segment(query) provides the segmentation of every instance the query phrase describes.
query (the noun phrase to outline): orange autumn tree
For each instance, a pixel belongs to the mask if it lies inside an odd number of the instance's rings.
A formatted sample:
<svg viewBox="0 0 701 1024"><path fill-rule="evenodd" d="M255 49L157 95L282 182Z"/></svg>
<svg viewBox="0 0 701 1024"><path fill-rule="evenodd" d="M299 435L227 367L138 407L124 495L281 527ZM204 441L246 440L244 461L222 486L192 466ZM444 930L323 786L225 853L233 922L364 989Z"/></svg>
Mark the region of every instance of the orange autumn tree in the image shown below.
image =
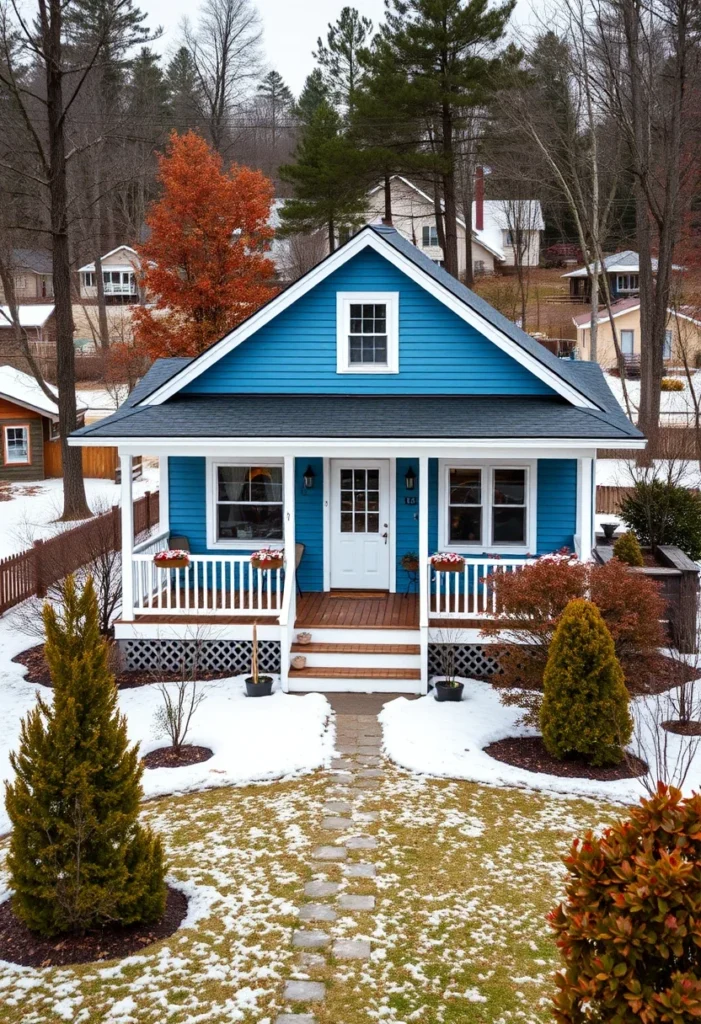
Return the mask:
<svg viewBox="0 0 701 1024"><path fill-rule="evenodd" d="M196 355L250 315L274 294L270 282L275 273L273 263L265 254L273 234L267 223L273 196L273 185L261 172L234 165L224 172L221 159L197 133L189 132L183 135L172 134L165 154L159 158L159 178L163 191L161 198L153 204L146 219L150 237L138 249L141 262L141 285L152 298L153 305L134 310L135 341L152 357Z"/></svg>

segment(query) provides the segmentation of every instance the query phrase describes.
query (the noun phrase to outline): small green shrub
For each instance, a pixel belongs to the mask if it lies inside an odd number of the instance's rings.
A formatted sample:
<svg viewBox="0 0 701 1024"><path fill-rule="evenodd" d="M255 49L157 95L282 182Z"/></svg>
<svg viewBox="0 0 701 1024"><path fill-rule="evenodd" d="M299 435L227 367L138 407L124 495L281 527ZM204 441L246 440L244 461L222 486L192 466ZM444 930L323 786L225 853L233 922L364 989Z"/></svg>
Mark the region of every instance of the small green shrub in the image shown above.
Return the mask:
<svg viewBox="0 0 701 1024"><path fill-rule="evenodd" d="M648 545L655 551L659 545L676 545L693 560L701 560L701 497L695 491L660 480L638 482L631 493L622 500L620 512L621 518L636 535L642 544Z"/></svg>
<svg viewBox="0 0 701 1024"><path fill-rule="evenodd" d="M701 973L698 942L701 931L701 796L694 795L684 801L680 790L660 785L656 794L630 810L630 817L605 830L600 837L589 831L581 841L576 839L564 861L569 874L564 901L548 915L565 968L553 977L558 989L553 1001L554 1016L558 1023L609 1022L617 1024L684 1024L701 1019Z"/></svg>
<svg viewBox="0 0 701 1024"><path fill-rule="evenodd" d="M614 556L630 566L642 567L644 563L642 552L638 541L634 533L628 531L618 538L615 542L613 548Z"/></svg>
<svg viewBox="0 0 701 1024"><path fill-rule="evenodd" d="M680 392L684 390L684 382L679 378L672 378L668 377L661 380L661 392Z"/></svg>
<svg viewBox="0 0 701 1024"><path fill-rule="evenodd" d="M620 763L624 756L623 747L632 736L632 722L628 709L628 693L625 686L623 671L616 656L613 639L596 606L582 597L569 602L561 617L551 643L543 681L544 687L540 721L544 744L552 756L563 759L570 755L582 755L594 766Z"/></svg>

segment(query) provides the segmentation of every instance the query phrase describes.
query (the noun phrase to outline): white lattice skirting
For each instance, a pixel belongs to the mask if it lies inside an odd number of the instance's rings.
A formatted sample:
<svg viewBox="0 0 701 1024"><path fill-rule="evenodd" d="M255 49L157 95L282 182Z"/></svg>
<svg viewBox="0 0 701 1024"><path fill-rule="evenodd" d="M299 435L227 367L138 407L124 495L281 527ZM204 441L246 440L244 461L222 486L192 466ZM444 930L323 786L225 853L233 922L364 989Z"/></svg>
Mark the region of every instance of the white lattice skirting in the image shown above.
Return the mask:
<svg viewBox="0 0 701 1024"><path fill-rule="evenodd" d="M237 675L251 671L252 642L243 640L206 640L200 641L169 639L142 639L120 640L119 645L124 669L131 671L161 672L183 674L186 678L194 673L196 665L199 672L213 672ZM258 642L258 652L259 668L263 671L278 674L280 670L280 642L271 640Z"/></svg>
<svg viewBox="0 0 701 1024"><path fill-rule="evenodd" d="M488 652L488 645L468 644L458 644L454 646L455 670L457 675L464 678L487 678L499 673L500 669L498 658ZM439 654L440 644L429 644L428 653L428 662L429 676L444 674Z"/></svg>

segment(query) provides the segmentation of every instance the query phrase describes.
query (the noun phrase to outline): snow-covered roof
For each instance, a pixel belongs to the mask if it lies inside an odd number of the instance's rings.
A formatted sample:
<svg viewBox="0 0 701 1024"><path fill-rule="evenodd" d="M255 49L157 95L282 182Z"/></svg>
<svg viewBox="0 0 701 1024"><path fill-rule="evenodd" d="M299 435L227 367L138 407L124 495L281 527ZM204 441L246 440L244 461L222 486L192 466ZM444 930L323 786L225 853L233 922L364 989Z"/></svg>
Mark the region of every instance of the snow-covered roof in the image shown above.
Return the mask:
<svg viewBox="0 0 701 1024"><path fill-rule="evenodd" d="M640 308L640 297L631 297L620 300L611 304L611 315L614 319L629 312L635 311ZM683 306L677 309L667 309L671 318L679 317L701 327L701 322L698 318L699 311L696 307L688 306ZM573 324L580 329L591 329L591 310L572 318ZM605 309L599 310L598 323L606 323L609 319L609 312Z"/></svg>
<svg viewBox="0 0 701 1024"><path fill-rule="evenodd" d="M55 308L53 304L30 304L17 306L21 328L35 328L42 327L53 313ZM2 305L0 308L0 328L5 327L10 327L12 323L10 311L8 305Z"/></svg>
<svg viewBox="0 0 701 1024"><path fill-rule="evenodd" d="M137 253L132 247L125 245L121 245L100 257L103 261L116 253L121 252L132 254L134 258L134 262L128 262L123 265L111 264L104 269L112 270L134 270L135 264L138 265L140 261ZM79 272L94 272L95 268L94 261L79 268Z"/></svg>
<svg viewBox="0 0 701 1024"><path fill-rule="evenodd" d="M54 419L58 419L58 407L57 402L51 402L39 385L34 377L8 365L2 365L0 369L0 397ZM81 412L87 410L87 405L77 400L76 409ZM49 385L52 391L57 394L54 388Z"/></svg>
<svg viewBox="0 0 701 1024"><path fill-rule="evenodd" d="M603 266L607 273L639 273L639 253L631 250L627 250L604 257ZM579 278L588 276L587 267L582 267L562 275L563 278ZM651 267L653 272L657 272L658 262L655 257L651 257ZM591 273L600 267L599 261L595 261L589 265ZM672 270L683 271L685 267L678 265L673 265Z"/></svg>

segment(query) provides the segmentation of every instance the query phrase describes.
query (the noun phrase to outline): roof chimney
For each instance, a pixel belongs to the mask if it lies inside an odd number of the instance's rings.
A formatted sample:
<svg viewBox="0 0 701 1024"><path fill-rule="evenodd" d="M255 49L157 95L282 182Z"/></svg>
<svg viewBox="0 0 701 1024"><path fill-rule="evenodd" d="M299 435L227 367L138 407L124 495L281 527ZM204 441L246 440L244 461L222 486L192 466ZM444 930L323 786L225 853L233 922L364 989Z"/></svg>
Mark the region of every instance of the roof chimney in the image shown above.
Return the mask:
<svg viewBox="0 0 701 1024"><path fill-rule="evenodd" d="M389 227L393 227L392 217L383 216L381 221L383 225Z"/></svg>
<svg viewBox="0 0 701 1024"><path fill-rule="evenodd" d="M480 231L484 230L484 170L482 166L477 166L475 176L475 185L474 189L475 195L475 230Z"/></svg>

